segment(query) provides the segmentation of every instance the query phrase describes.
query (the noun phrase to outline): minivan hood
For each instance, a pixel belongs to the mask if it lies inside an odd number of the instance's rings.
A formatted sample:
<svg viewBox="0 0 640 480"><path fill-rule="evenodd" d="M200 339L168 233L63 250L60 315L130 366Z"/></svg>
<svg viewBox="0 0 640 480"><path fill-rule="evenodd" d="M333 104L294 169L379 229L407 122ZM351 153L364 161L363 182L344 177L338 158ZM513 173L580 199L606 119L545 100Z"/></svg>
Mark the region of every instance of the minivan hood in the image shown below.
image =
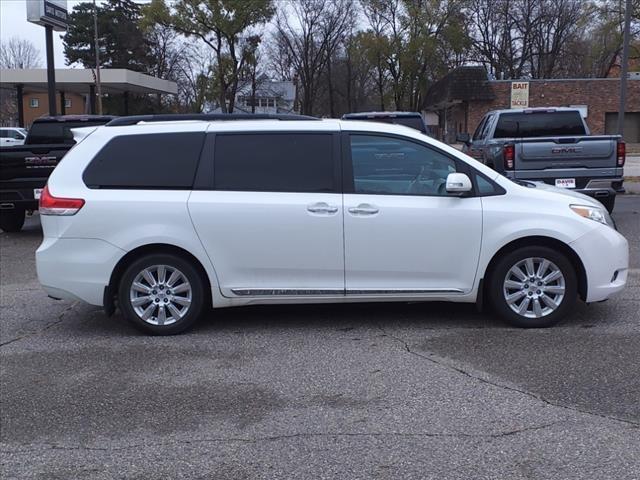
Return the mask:
<svg viewBox="0 0 640 480"><path fill-rule="evenodd" d="M580 203L584 205L589 205L596 206L602 208L602 204L593 198L581 193L577 192L573 190L563 188L559 188L542 182L526 181L526 183L533 185L536 189L580 200Z"/></svg>

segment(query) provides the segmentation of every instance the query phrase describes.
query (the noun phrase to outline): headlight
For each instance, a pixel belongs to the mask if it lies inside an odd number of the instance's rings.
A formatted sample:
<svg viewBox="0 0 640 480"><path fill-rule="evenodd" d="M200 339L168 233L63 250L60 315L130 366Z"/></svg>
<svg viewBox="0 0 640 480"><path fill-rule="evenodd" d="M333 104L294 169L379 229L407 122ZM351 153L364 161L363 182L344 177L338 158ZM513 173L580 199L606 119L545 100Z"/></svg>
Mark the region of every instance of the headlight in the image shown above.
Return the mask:
<svg viewBox="0 0 640 480"><path fill-rule="evenodd" d="M614 223L607 211L603 208L593 206L579 205L570 205L570 207L574 212L583 217L603 224L614 228Z"/></svg>

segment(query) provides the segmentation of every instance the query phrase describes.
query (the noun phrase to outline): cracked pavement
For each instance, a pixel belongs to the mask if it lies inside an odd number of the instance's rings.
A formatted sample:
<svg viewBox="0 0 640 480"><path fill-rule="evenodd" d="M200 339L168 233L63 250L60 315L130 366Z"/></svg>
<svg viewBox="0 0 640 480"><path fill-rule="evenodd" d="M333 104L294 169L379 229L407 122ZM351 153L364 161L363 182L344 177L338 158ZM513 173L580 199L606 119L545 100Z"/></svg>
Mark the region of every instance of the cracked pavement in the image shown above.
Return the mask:
<svg viewBox="0 0 640 480"><path fill-rule="evenodd" d="M211 311L196 329L182 336L157 338L140 335L118 315L108 319L96 306L49 300L37 285L33 254L40 241L38 217L29 220L24 233L0 235L0 478L5 479L270 479L274 478L401 479L640 479L640 195L619 198L614 218L631 243L632 272L627 290L608 302L587 306L580 303L569 319L552 329L526 331L506 327L489 313L477 314L472 306L438 303L332 305L251 307Z"/></svg>

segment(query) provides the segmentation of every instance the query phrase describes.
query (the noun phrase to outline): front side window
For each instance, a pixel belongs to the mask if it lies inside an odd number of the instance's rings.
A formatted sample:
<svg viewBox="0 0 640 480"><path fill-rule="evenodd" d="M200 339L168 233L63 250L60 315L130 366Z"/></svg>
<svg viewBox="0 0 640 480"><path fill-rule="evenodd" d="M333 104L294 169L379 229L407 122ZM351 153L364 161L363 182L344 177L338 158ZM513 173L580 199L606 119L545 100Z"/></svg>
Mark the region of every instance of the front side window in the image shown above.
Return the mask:
<svg viewBox="0 0 640 480"><path fill-rule="evenodd" d="M446 179L449 174L457 171L454 160L442 153L416 142L393 137L366 135L351 135L350 139L351 155L355 193L366 194L446 196Z"/></svg>
<svg viewBox="0 0 640 480"><path fill-rule="evenodd" d="M215 142L214 165L214 185L216 190L236 191L301 192L336 192L333 154L333 138L331 134L300 133L244 133L242 134L217 134Z"/></svg>

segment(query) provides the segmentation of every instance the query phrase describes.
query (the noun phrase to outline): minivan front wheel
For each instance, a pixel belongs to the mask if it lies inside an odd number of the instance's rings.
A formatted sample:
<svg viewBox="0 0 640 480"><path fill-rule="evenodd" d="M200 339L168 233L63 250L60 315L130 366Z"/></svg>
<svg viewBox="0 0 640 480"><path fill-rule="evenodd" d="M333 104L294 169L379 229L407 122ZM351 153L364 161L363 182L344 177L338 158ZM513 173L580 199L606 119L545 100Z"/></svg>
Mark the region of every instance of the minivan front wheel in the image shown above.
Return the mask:
<svg viewBox="0 0 640 480"><path fill-rule="evenodd" d="M514 326L529 328L549 327L557 323L570 312L577 298L577 283L576 274L572 264L563 254L547 247L523 247L512 252L498 261L490 275L489 286L489 296L496 311L506 320Z"/></svg>
<svg viewBox="0 0 640 480"><path fill-rule="evenodd" d="M134 261L123 274L118 291L118 304L123 315L138 329L156 335L170 335L179 333L191 327L201 315L204 304L204 283L198 272L188 260L172 254L151 254Z"/></svg>

